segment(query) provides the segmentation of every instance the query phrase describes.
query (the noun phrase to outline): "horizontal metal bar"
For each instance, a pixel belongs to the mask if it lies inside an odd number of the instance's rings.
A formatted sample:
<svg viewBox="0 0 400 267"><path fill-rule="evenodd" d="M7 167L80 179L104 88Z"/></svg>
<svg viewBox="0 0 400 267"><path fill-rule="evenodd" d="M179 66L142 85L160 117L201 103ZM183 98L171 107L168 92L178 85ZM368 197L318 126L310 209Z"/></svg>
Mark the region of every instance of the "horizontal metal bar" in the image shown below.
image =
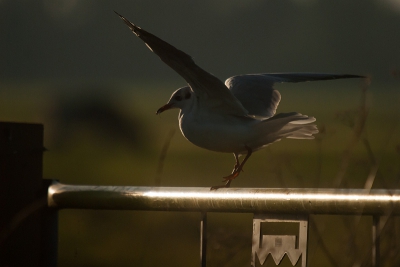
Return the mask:
<svg viewBox="0 0 400 267"><path fill-rule="evenodd" d="M70 185L55 183L49 187L48 200L48 205L55 208L82 209L133 210L182 211L230 212L247 213L261 213L308 214L353 214L382 215L387 214L400 215L400 190L386 190L376 189L372 190L354 189L303 189L229 188L210 191L210 188L167 187L104 186L82 185Z"/></svg>

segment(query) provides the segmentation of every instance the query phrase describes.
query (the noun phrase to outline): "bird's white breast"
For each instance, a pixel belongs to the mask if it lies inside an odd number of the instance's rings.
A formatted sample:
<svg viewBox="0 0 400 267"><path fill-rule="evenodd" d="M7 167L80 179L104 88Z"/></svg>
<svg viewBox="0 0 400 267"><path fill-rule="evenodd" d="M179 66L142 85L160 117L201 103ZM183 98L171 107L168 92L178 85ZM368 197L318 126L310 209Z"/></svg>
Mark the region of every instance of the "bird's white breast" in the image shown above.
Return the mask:
<svg viewBox="0 0 400 267"><path fill-rule="evenodd" d="M250 118L237 117L224 114L218 114L206 111L200 112L202 113L194 112L181 113L179 117L179 123L182 134L192 143L200 147L210 150L219 152L238 153L247 151L246 147L251 139L251 125L257 121Z"/></svg>

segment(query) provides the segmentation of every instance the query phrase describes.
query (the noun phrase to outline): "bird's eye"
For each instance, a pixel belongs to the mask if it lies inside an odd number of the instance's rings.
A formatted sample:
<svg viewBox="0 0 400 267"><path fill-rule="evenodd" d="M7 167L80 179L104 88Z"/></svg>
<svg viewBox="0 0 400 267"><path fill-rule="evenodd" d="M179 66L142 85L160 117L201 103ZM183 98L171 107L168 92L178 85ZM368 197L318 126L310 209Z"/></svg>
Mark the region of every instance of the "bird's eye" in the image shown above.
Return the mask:
<svg viewBox="0 0 400 267"><path fill-rule="evenodd" d="M189 99L191 96L191 92L190 94L189 92L185 94L185 99Z"/></svg>
<svg viewBox="0 0 400 267"><path fill-rule="evenodd" d="M178 95L174 97L175 100L180 101L182 100L182 97L179 95Z"/></svg>

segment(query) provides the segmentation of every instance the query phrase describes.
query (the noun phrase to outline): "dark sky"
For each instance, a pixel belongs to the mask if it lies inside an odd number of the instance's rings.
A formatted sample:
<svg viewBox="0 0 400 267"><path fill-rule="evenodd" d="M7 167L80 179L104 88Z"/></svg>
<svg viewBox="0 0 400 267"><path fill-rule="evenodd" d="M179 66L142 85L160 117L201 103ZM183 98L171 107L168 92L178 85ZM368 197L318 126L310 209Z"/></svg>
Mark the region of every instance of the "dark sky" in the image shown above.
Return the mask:
<svg viewBox="0 0 400 267"><path fill-rule="evenodd" d="M319 1L315 0L277 1L216 1L212 0L192 1L181 0L173 1L101 1L89 0L81 1L71 0L56 1L48 0L26 1L0 0L0 82L60 81L113 82L117 81L136 82L174 81L181 78L170 70L136 38L112 11L117 11L138 25L191 55L199 65L222 79L236 74L270 72L325 72L367 74L382 80L389 79L391 70L400 70L400 5L394 0L353 0Z"/></svg>

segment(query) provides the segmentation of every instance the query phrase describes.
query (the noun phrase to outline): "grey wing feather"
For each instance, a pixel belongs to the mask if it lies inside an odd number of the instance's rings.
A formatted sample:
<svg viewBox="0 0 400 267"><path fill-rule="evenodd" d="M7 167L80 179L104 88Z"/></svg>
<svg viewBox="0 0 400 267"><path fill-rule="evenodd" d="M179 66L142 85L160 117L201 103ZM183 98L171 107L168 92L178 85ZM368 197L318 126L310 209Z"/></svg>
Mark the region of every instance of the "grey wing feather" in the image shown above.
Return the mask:
<svg viewBox="0 0 400 267"><path fill-rule="evenodd" d="M268 74L256 74L254 75L259 75L265 77L271 81L275 83L278 82L294 82L292 83L301 82L313 81L324 80L331 80L349 78L365 78L365 76L355 75L343 74L321 73L272 73Z"/></svg>
<svg viewBox="0 0 400 267"><path fill-rule="evenodd" d="M239 76L234 76L230 78L225 81L225 85L230 89L232 93L241 103L244 107L248 111L250 115L267 118L272 117L275 113L281 98L280 93L276 90L273 89L274 82L268 77L260 75L241 75Z"/></svg>
<svg viewBox="0 0 400 267"><path fill-rule="evenodd" d="M279 92L273 88L274 83L289 82L301 82L323 80L328 80L348 78L365 78L362 76L357 75L339 74L313 73L273 73L269 74L257 74L241 75L230 77L225 81L225 85L230 89L232 93L242 104L244 108L248 110L250 115L266 118L272 117L275 113L281 99L281 96Z"/></svg>
<svg viewBox="0 0 400 267"><path fill-rule="evenodd" d="M212 99L215 101L204 101L202 105L207 105L211 108L220 108L220 112L228 112L237 115L242 115L246 116L248 113L237 99L231 93L221 80L199 67L188 54L176 48L163 40L135 25L121 15L115 12L125 23L130 28L132 32L142 40L152 52L159 56L161 60L186 80L189 85L198 97L208 100Z"/></svg>

